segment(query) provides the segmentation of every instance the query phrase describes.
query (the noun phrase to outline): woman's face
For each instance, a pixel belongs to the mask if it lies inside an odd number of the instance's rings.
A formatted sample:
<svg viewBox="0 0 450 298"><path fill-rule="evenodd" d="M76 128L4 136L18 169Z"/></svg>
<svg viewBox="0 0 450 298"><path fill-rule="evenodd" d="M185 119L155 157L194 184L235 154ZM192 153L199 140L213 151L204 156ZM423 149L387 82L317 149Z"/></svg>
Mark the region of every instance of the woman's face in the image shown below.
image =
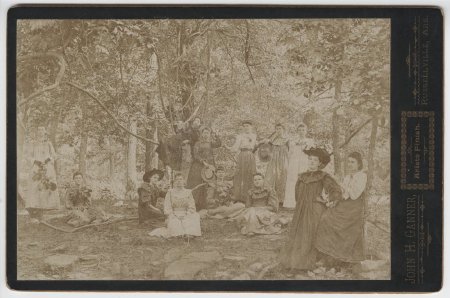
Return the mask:
<svg viewBox="0 0 450 298"><path fill-rule="evenodd" d="M278 135L282 135L284 131L284 128L281 126L276 126L275 130L277 134Z"/></svg>
<svg viewBox="0 0 450 298"><path fill-rule="evenodd" d="M217 178L222 179L225 177L225 172L221 170L217 170L216 173Z"/></svg>
<svg viewBox="0 0 450 298"><path fill-rule="evenodd" d="M73 178L76 185L81 186L83 183L83 179L82 175L77 175Z"/></svg>
<svg viewBox="0 0 450 298"><path fill-rule="evenodd" d="M298 127L297 132L300 137L304 137L306 135L306 131L307 131L306 127L300 126L302 127Z"/></svg>
<svg viewBox="0 0 450 298"><path fill-rule="evenodd" d="M201 125L201 121L200 118L196 118L192 121L194 122L192 123L194 128L196 128L200 126Z"/></svg>
<svg viewBox="0 0 450 298"><path fill-rule="evenodd" d="M204 130L203 130L202 134L202 138L206 140L210 138L211 134L212 133L208 130L206 129Z"/></svg>
<svg viewBox="0 0 450 298"><path fill-rule="evenodd" d="M44 127L39 127L37 132L37 136L39 140L45 140L46 136L46 131Z"/></svg>
<svg viewBox="0 0 450 298"><path fill-rule="evenodd" d="M160 179L159 174L155 174L151 176L149 182L154 185L158 184L158 183Z"/></svg>
<svg viewBox="0 0 450 298"><path fill-rule="evenodd" d="M308 170L311 171L316 171L318 170L320 166L320 162L319 157L310 155L308 157Z"/></svg>
<svg viewBox="0 0 450 298"><path fill-rule="evenodd" d="M348 157L348 170L349 168L350 172L354 172L358 171L359 166L358 162L355 158L351 157Z"/></svg>
<svg viewBox="0 0 450 298"><path fill-rule="evenodd" d="M248 133L251 132L251 125L247 123L245 123L244 125L243 123L243 128L244 132Z"/></svg>
<svg viewBox="0 0 450 298"><path fill-rule="evenodd" d="M257 176L253 176L255 177L253 178L255 187L262 187L264 183L264 182L263 178L259 175L255 175Z"/></svg>
<svg viewBox="0 0 450 298"><path fill-rule="evenodd" d="M174 187L179 188L185 187L184 186L184 180L183 176L177 176L174 181Z"/></svg>

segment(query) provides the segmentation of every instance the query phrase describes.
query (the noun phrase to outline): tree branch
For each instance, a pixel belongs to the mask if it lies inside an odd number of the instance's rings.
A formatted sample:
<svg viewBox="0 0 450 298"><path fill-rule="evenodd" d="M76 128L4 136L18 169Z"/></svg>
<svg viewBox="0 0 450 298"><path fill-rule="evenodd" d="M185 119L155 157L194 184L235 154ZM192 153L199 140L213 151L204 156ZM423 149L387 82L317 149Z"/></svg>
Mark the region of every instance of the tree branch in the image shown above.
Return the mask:
<svg viewBox="0 0 450 298"><path fill-rule="evenodd" d="M119 122L119 121L110 110L106 107L104 103L100 101L97 97L87 90L75 83L70 82L66 82L66 84L71 86L85 93L86 94L99 104L102 108L112 119L116 124L118 126L123 130L129 134L141 140L152 143L152 144L159 145L159 143L154 141L154 140L143 137L136 134L132 132L127 128Z"/></svg>
<svg viewBox="0 0 450 298"><path fill-rule="evenodd" d="M246 34L245 43L244 54L244 58L245 64L247 68L251 79L254 84L255 84L255 81L249 65L250 48L249 41L249 32L250 30L248 21L246 19L245 25L246 23Z"/></svg>
<svg viewBox="0 0 450 298"><path fill-rule="evenodd" d="M352 133L339 147L340 148L342 148L349 143L351 139L369 123L372 121L372 118L370 118L367 120Z"/></svg>
<svg viewBox="0 0 450 298"><path fill-rule="evenodd" d="M17 107L21 107L33 99L42 94L48 91L56 88L59 86L66 69L67 64L62 55L61 54L49 52L49 53L36 54L19 57L18 60L26 60L45 57L52 57L58 60L58 63L60 67L58 74L56 76L54 83L34 92L24 99L19 102Z"/></svg>

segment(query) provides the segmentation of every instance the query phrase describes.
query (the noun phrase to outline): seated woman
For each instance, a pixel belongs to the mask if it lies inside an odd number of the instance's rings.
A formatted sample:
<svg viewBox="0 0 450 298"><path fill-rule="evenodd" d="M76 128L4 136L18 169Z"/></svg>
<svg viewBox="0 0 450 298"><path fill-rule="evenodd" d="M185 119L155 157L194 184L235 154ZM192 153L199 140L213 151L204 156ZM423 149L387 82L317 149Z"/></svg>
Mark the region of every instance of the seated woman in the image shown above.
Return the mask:
<svg viewBox="0 0 450 298"><path fill-rule="evenodd" d="M147 172L143 175L143 181L144 181L138 189L139 200L138 209L139 223L142 224L147 220L154 219L164 219L163 211L157 208L157 199L165 196L166 192L160 189L158 186L159 181L164 177L163 171L155 169Z"/></svg>
<svg viewBox="0 0 450 298"><path fill-rule="evenodd" d="M342 185L343 200L337 202L335 206L326 210L322 215L317 232L315 247L322 253L328 256L328 261L354 262L358 262L364 260L363 245L363 215L364 201L363 197L367 181L367 175L362 171L363 165L361 153L353 152L348 157L348 163L349 173L344 179Z"/></svg>
<svg viewBox="0 0 450 298"><path fill-rule="evenodd" d="M233 182L225 180L225 170L222 166L218 166L216 170L216 180L214 183L210 183L209 187L207 191L208 212L208 216L216 218L223 218L232 217L245 208L245 204L242 202L237 202L233 201L232 196L232 192Z"/></svg>
<svg viewBox="0 0 450 298"><path fill-rule="evenodd" d="M166 221L168 226L165 228L160 228L153 230L150 234L150 236L159 236L167 238L182 236L201 236L200 217L196 211L195 202L191 190L184 188L184 179L182 173L177 173L174 177L173 188L167 192L164 203L164 213L167 217Z"/></svg>
<svg viewBox="0 0 450 298"><path fill-rule="evenodd" d="M75 172L73 175L74 182L68 189L66 193L66 207L71 211L67 220L67 224L77 227L91 223L96 223L105 221L109 218L104 211L98 208L94 208L91 204L91 194L92 190L86 187L84 182L84 178L81 172Z"/></svg>
<svg viewBox="0 0 450 298"><path fill-rule="evenodd" d="M241 233L246 235L259 234L273 234L277 233L281 230L281 226L275 225L275 214L278 210L278 200L274 190L264 186L264 178L262 174L256 173L253 178L253 187L248 192L246 204L247 208L235 218L240 227Z"/></svg>

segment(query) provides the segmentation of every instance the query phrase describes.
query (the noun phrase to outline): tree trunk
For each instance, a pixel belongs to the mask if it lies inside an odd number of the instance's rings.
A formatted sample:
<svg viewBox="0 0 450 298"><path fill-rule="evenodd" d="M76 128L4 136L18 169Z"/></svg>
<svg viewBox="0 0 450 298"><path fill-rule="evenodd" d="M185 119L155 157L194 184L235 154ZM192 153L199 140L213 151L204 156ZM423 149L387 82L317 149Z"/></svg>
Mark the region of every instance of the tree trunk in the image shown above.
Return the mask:
<svg viewBox="0 0 450 298"><path fill-rule="evenodd" d="M334 174L341 179L342 175L341 157L340 150L340 141L339 143L340 137L340 117L337 112L338 108L333 109L332 122L332 142L334 161ZM340 102L342 81L338 80L335 83L335 93L334 95L336 102Z"/></svg>
<svg viewBox="0 0 450 298"><path fill-rule="evenodd" d="M113 141L111 135L106 138L106 142L108 149L109 168L109 180L112 181L113 179L114 174L115 170L114 151L113 148Z"/></svg>
<svg viewBox="0 0 450 298"><path fill-rule="evenodd" d="M128 136L127 165L127 180L131 180L134 184L137 182L136 163L136 153L137 141L136 137L135 137L131 135ZM129 128L131 132L136 133L137 133L137 123L136 119L132 118L130 120Z"/></svg>
<svg viewBox="0 0 450 298"><path fill-rule="evenodd" d="M50 121L49 134L49 139L53 146L56 152L57 149L56 138L56 137L58 126L58 124L61 112L61 109L60 109L51 117ZM59 161L57 160L55 160L54 164L56 175L58 175L59 171Z"/></svg>
<svg viewBox="0 0 450 298"><path fill-rule="evenodd" d="M373 116L372 123L371 132L368 151L368 165L367 184L364 197L363 196L364 201L363 218L363 243L364 255L368 257L368 251L366 239L367 239L367 228L368 208L368 204L369 192L372 186L374 167L374 155L376 143L378 127L378 116Z"/></svg>
<svg viewBox="0 0 450 298"><path fill-rule="evenodd" d="M86 160L87 150L88 138L88 134L86 126L85 112L83 108L81 123L82 121L81 133L80 140L79 161L79 170L82 174L85 178L86 176Z"/></svg>
<svg viewBox="0 0 450 298"><path fill-rule="evenodd" d="M368 152L368 164L367 185L367 190L369 190L372 186L373 179L374 173L374 157L376 141L377 137L378 127L378 117L374 116L372 120L371 134L370 137Z"/></svg>
<svg viewBox="0 0 450 298"><path fill-rule="evenodd" d="M344 176L347 172L348 174L348 158L345 157L347 157L349 153L347 149L344 149L344 168L343 170ZM351 124L347 123L347 129L345 129L345 140L347 140L350 136L351 131L350 129L350 125Z"/></svg>
<svg viewBox="0 0 450 298"><path fill-rule="evenodd" d="M207 40L207 46L206 44L207 50L206 48L207 54L206 61L207 59L207 73L205 91L205 103L202 110L202 119L207 113L208 104L209 96L209 92L210 72L210 67L211 53L210 36L209 31L206 36Z"/></svg>
<svg viewBox="0 0 450 298"><path fill-rule="evenodd" d="M152 163L155 147L155 145L149 142L146 142L145 161L145 171L150 171L153 167ZM151 102L151 98L149 95L147 99L146 112L146 117L151 118L153 114L153 107ZM146 138L150 139L154 139L153 133L151 127L149 127L147 123L146 132Z"/></svg>

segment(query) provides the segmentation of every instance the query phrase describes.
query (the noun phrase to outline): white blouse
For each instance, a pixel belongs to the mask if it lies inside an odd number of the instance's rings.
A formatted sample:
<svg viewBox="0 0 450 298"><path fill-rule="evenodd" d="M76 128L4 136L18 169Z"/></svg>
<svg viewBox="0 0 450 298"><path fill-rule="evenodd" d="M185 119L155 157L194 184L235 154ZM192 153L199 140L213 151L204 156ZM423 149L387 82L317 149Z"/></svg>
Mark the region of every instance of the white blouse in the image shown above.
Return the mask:
<svg viewBox="0 0 450 298"><path fill-rule="evenodd" d="M345 176L345 177L342 184L344 191L343 195L344 199L349 199L355 200L359 198L364 191L366 187L367 181L367 174L361 171L359 171L355 173L354 174Z"/></svg>

